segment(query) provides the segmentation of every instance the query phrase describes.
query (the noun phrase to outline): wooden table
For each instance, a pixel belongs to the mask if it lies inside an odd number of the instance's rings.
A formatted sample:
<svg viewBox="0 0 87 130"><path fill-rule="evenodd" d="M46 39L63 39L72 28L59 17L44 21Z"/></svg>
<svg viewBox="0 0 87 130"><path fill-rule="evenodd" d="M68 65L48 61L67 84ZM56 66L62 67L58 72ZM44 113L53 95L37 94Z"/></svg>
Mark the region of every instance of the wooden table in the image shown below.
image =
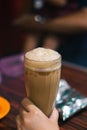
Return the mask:
<svg viewBox="0 0 87 130"><path fill-rule="evenodd" d="M0 130L16 130L16 126L15 117L17 115L21 101L26 95L24 84L24 75L22 72L20 75L10 76L12 75L7 75L2 71L2 67L1 69L2 79L0 85L0 95L4 97L9 101L11 105L11 109L9 113L4 118L0 120ZM80 92L86 96L87 96L87 69L86 69L66 63L63 63L62 68L61 78L65 79L72 87L76 89ZM79 112L69 119L67 121L63 122L60 123L60 130L87 130L87 108L85 108L85 109ZM10 58L13 59L14 59L14 56ZM16 62L13 63L16 64ZM5 58L4 60L6 60Z"/></svg>

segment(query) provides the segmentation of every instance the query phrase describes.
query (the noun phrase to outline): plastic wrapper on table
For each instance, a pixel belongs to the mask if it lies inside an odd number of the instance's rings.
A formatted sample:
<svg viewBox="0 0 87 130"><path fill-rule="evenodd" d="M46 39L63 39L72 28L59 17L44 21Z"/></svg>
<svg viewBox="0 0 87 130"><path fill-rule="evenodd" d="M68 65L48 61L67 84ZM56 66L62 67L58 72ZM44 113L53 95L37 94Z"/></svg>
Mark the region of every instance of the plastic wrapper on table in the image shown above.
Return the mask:
<svg viewBox="0 0 87 130"><path fill-rule="evenodd" d="M24 68L23 64L24 60L24 55L23 54L19 54L19 55L10 56L2 59L0 61L0 67L2 75L4 75L10 77L17 77L23 74L24 72Z"/></svg>
<svg viewBox="0 0 87 130"><path fill-rule="evenodd" d="M61 79L60 81L59 88L56 100L56 107L59 111L60 119L62 119L64 121L69 118L73 115L79 111L83 109L87 106L87 97L86 97L81 94L76 90L71 87L65 80Z"/></svg>
<svg viewBox="0 0 87 130"><path fill-rule="evenodd" d="M2 74L0 69L0 84L2 81Z"/></svg>

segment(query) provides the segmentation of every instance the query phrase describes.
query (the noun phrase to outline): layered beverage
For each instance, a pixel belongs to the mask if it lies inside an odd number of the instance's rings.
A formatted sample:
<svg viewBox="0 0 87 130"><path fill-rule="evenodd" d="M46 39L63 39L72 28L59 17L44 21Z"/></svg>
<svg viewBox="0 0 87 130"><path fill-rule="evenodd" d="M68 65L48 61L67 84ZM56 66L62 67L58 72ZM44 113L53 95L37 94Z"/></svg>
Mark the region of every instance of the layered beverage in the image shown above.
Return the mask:
<svg viewBox="0 0 87 130"><path fill-rule="evenodd" d="M50 115L52 111L55 104L55 100L57 95L59 82L60 81L61 65L61 55L57 52L53 50L49 49L41 48L37 48L35 49L30 51L26 53L24 59L25 77L25 84L27 95L32 102L38 107L48 116Z"/></svg>

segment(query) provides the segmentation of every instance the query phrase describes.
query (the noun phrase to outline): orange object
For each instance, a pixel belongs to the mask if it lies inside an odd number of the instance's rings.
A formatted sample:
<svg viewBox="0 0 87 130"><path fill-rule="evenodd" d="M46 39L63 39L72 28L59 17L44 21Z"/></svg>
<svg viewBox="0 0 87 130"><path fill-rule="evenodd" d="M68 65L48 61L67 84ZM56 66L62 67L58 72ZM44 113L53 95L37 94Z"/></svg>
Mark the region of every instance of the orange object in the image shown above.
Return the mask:
<svg viewBox="0 0 87 130"><path fill-rule="evenodd" d="M7 99L6 99L2 97L0 97L0 119L7 115L10 110L10 104Z"/></svg>

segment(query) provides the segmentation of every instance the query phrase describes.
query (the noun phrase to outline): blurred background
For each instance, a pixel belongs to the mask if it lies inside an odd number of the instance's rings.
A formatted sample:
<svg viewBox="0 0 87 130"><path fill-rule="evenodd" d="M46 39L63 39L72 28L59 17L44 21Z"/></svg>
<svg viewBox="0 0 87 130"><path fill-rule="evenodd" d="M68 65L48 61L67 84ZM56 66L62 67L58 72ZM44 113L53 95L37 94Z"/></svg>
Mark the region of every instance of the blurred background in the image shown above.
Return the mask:
<svg viewBox="0 0 87 130"><path fill-rule="evenodd" d="M18 30L16 29L18 28L14 28L13 24L12 26L12 20L13 22L14 18L18 17L19 13L23 3L23 0L0 0L0 57L1 57L13 54L18 53L21 51L22 45L22 41L21 36Z"/></svg>
<svg viewBox="0 0 87 130"><path fill-rule="evenodd" d="M7 56L21 53L26 51L27 47L27 51L39 46L42 46L47 48L51 48L57 51L62 55L62 59L67 62L73 63L73 64L82 66L83 67L87 67L87 11L86 7L87 5L87 1L83 0L84 1L78 0L68 0L68 2L63 0L63 4L61 2L62 0L59 0L59 4L58 8L55 4L56 0L53 0L54 3L49 4L48 2L49 0L45 3L41 0L33 0L33 2L30 0L1 0L0 3L0 58ZM52 29L50 29L40 32L39 27L43 25L45 20L50 18L50 20L57 18L62 18L58 23L58 24L60 28L57 28L60 30L54 29L52 33ZM38 27L36 30L29 28L28 23L29 25L28 21L30 20L28 16L30 13L36 15L35 19L37 23L38 21ZM38 38L38 43L37 45L33 45L37 40L37 36ZM17 20L15 25L13 24L15 19ZM82 24L81 26L77 27L78 23ZM70 25L66 24L67 22L71 23ZM69 21L67 17L64 17L68 15L68 17L69 16ZM55 28L55 24L53 24L53 28L54 28ZM73 18L74 22L71 22ZM69 25L70 29L69 31L68 26ZM75 29L72 28L76 28L76 33L75 30ZM80 9L81 15L79 12ZM62 16L63 17L65 18L63 20ZM69 15L72 15L74 16L70 16ZM30 26L32 27L31 23ZM65 23L63 21L65 20ZM77 18L76 20L74 19Z"/></svg>

